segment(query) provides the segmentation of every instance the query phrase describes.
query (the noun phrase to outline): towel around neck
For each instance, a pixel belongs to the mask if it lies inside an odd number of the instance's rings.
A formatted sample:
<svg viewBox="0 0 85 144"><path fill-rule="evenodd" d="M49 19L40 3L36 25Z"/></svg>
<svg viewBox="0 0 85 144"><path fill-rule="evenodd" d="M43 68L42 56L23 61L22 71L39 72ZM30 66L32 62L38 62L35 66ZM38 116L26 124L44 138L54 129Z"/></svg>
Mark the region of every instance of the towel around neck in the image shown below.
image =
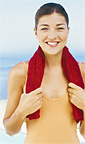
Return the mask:
<svg viewBox="0 0 85 144"><path fill-rule="evenodd" d="M40 46L39 45L38 49L30 60L29 63L28 70L28 74L26 86L26 93L29 93L34 90L40 87L41 85L42 80L44 72L45 64L45 56ZM84 89L84 85L83 81L79 67L78 62L77 62L69 51L67 47L66 46L63 48L62 59L62 65L64 73L69 83L70 82L71 82L79 86ZM72 104L73 114L74 115L74 119L78 122L83 120L83 111ZM29 120L36 119L40 117L40 110L37 110L36 112L27 116L26 118L29 118Z"/></svg>

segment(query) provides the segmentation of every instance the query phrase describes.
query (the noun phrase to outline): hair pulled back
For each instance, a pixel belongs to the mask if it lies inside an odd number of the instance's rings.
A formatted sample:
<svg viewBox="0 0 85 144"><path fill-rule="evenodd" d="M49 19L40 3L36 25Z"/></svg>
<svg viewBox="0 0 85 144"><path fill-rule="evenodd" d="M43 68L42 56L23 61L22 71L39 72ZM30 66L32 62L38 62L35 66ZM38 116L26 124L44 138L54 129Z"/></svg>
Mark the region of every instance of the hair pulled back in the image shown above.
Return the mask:
<svg viewBox="0 0 85 144"><path fill-rule="evenodd" d="M66 19L67 26L67 28L69 24L69 20L68 15L66 11L62 5L55 3L47 3L43 5L38 9L38 10L35 15L35 27L37 31L37 26L40 18L45 15L49 15L55 12L61 14L63 17L64 15L65 21Z"/></svg>

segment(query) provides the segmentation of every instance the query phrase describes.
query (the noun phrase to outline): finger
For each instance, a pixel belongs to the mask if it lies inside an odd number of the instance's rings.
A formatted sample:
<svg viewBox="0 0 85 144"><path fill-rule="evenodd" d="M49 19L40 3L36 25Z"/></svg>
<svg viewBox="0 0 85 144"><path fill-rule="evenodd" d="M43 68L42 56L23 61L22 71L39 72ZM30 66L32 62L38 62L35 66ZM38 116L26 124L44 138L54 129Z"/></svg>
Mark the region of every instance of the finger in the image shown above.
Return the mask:
<svg viewBox="0 0 85 144"><path fill-rule="evenodd" d="M40 94L36 96L35 96L33 101L35 102L40 101L42 101L42 96L44 95Z"/></svg>
<svg viewBox="0 0 85 144"><path fill-rule="evenodd" d="M75 84L70 82L68 85L69 88L75 88L77 86Z"/></svg>
<svg viewBox="0 0 85 144"><path fill-rule="evenodd" d="M75 94L69 93L69 95L70 101L74 101L77 100L77 96Z"/></svg>
<svg viewBox="0 0 85 144"><path fill-rule="evenodd" d="M70 100L73 104L77 103L75 102L78 101L78 99L75 95L70 93L69 96Z"/></svg>
<svg viewBox="0 0 85 144"><path fill-rule="evenodd" d="M35 90L30 93L32 93L36 95L37 94L38 94L42 93L42 89L43 90L41 86L40 88L38 88Z"/></svg>
<svg viewBox="0 0 85 144"><path fill-rule="evenodd" d="M67 95L71 98L73 94L71 93L70 93Z"/></svg>
<svg viewBox="0 0 85 144"><path fill-rule="evenodd" d="M69 96L71 103L75 104L73 103L74 95L70 93Z"/></svg>
<svg viewBox="0 0 85 144"><path fill-rule="evenodd" d="M68 87L76 90L80 89L82 88L73 83L69 83L68 86Z"/></svg>
<svg viewBox="0 0 85 144"><path fill-rule="evenodd" d="M68 88L68 93L70 93L76 95L77 95L77 91L71 88Z"/></svg>
<svg viewBox="0 0 85 144"><path fill-rule="evenodd" d="M43 89L41 86L39 89L38 87L35 91L36 94L38 94L42 93Z"/></svg>
<svg viewBox="0 0 85 144"><path fill-rule="evenodd" d="M75 105L73 97L70 97L70 102Z"/></svg>
<svg viewBox="0 0 85 144"><path fill-rule="evenodd" d="M42 97L40 100L40 104L42 105Z"/></svg>
<svg viewBox="0 0 85 144"><path fill-rule="evenodd" d="M33 106L35 109L33 112L33 113L37 111L37 110L41 108L42 104L42 102L41 104L38 100L37 102L33 104Z"/></svg>
<svg viewBox="0 0 85 144"><path fill-rule="evenodd" d="M34 105L40 105L41 107L42 103L42 99L38 99L40 100L34 101Z"/></svg>
<svg viewBox="0 0 85 144"><path fill-rule="evenodd" d="M74 89L70 88L69 88L66 90L70 93L73 93Z"/></svg>
<svg viewBox="0 0 85 144"><path fill-rule="evenodd" d="M37 99L41 99L43 97L43 93L41 93L35 96Z"/></svg>
<svg viewBox="0 0 85 144"><path fill-rule="evenodd" d="M40 109L42 105L42 102L38 102L38 109Z"/></svg>
<svg viewBox="0 0 85 144"><path fill-rule="evenodd" d="M77 107L81 109L80 103L78 98L76 97L74 96L76 95L72 95L70 98L71 103Z"/></svg>

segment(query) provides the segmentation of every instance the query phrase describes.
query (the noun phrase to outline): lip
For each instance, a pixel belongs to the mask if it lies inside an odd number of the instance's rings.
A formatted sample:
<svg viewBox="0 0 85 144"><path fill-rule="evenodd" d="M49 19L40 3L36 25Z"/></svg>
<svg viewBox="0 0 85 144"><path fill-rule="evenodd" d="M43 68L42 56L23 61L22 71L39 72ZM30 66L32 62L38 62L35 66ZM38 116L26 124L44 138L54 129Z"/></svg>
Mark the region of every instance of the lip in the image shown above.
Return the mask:
<svg viewBox="0 0 85 144"><path fill-rule="evenodd" d="M61 42L57 41L47 41L46 44L51 47L55 47L59 45L58 44Z"/></svg>

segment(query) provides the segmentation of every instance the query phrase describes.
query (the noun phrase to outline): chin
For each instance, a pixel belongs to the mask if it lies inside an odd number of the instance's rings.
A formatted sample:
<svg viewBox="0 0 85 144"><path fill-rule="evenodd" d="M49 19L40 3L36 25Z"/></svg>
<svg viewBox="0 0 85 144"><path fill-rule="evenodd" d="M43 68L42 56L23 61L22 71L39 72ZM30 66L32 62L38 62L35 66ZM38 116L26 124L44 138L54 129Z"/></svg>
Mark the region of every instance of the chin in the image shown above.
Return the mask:
<svg viewBox="0 0 85 144"><path fill-rule="evenodd" d="M41 49L45 52L43 53L46 53L50 55L56 55L62 52L64 50L62 49L55 48L57 49L50 48L52 49L46 49L48 50L44 49L46 50Z"/></svg>

